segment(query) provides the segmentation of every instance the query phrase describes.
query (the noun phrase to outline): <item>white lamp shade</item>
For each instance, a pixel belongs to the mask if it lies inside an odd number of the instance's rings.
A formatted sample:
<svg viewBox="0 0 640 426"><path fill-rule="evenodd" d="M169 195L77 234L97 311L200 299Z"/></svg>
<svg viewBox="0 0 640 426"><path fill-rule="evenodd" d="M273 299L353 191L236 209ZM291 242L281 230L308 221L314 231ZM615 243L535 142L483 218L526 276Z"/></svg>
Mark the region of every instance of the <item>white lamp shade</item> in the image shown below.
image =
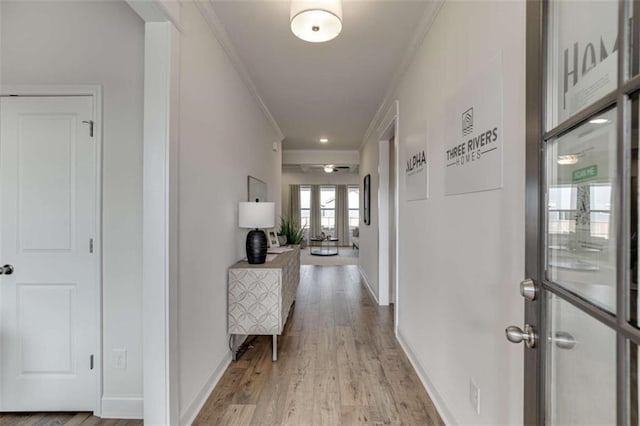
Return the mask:
<svg viewBox="0 0 640 426"><path fill-rule="evenodd" d="M342 5L341 0L291 0L290 16L291 30L296 36L305 41L318 43L328 41L336 37L342 31Z"/></svg>
<svg viewBox="0 0 640 426"><path fill-rule="evenodd" d="M246 228L271 228L275 226L275 204L272 202L239 202L239 227Z"/></svg>

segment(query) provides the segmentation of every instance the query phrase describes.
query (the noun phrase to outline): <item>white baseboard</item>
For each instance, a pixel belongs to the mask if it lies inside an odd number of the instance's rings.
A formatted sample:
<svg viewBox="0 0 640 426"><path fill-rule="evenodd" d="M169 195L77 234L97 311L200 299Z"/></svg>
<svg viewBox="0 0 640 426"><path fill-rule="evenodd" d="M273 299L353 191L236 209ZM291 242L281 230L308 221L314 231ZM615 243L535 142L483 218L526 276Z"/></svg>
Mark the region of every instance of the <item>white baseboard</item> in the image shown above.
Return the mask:
<svg viewBox="0 0 640 426"><path fill-rule="evenodd" d="M102 397L101 418L122 419L143 419L143 396L131 396L127 397Z"/></svg>
<svg viewBox="0 0 640 426"><path fill-rule="evenodd" d="M230 364L232 360L231 352L228 352L211 375L192 403L180 414L180 425L191 425L204 405L213 390Z"/></svg>
<svg viewBox="0 0 640 426"><path fill-rule="evenodd" d="M409 342L401 334L399 328L397 330L396 336L401 346L430 397L442 419L446 425L458 425L458 423L451 412L448 408L444 400L428 377L428 376L418 361L414 351Z"/></svg>
<svg viewBox="0 0 640 426"><path fill-rule="evenodd" d="M364 271L360 265L358 265L358 267L361 277L362 277L369 292L378 305L379 305L379 301L377 296L376 295L373 291L370 284L365 272Z"/></svg>

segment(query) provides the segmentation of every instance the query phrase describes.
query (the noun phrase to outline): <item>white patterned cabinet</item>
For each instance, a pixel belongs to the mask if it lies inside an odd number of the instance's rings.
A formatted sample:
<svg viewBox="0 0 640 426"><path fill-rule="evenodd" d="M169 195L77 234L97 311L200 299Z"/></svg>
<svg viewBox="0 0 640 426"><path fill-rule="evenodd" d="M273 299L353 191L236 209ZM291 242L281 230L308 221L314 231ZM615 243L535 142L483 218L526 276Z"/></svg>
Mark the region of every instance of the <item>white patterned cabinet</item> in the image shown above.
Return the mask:
<svg viewBox="0 0 640 426"><path fill-rule="evenodd" d="M294 250L280 254L272 261L257 265L252 265L245 261L240 261L229 268L228 275L228 333L232 335L273 335L273 360L277 360L277 335L281 334L295 299L300 277L300 251L299 246L294 246Z"/></svg>

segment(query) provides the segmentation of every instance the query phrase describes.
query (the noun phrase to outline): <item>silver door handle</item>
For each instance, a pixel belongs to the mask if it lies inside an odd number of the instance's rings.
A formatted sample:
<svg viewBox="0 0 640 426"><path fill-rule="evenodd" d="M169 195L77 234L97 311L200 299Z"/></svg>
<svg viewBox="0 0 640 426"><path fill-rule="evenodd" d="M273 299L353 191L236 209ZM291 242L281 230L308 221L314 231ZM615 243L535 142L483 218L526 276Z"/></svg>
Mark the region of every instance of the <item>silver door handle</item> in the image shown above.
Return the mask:
<svg viewBox="0 0 640 426"><path fill-rule="evenodd" d="M528 348L535 348L537 340L537 335L534 328L528 324L525 324L524 331L516 326L510 326L506 328L505 332L507 340L513 343L521 343L523 340Z"/></svg>
<svg viewBox="0 0 640 426"><path fill-rule="evenodd" d="M574 337L570 333L563 331L558 331L552 339L549 339L556 343L555 344L558 348L562 349L569 350L573 349L576 345L576 341Z"/></svg>
<svg viewBox="0 0 640 426"><path fill-rule="evenodd" d="M14 267L11 265L7 264L1 267L0 268L0 275L11 275L14 271Z"/></svg>

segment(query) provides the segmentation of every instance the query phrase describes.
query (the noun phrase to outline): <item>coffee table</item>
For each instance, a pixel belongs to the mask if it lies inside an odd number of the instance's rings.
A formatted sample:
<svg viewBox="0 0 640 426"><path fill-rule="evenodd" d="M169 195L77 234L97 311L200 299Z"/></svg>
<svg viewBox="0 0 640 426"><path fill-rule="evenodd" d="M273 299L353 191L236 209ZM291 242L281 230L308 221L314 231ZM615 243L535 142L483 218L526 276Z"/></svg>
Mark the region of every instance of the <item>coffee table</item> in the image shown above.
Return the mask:
<svg viewBox="0 0 640 426"><path fill-rule="evenodd" d="M339 239L337 238L310 238L309 242L310 254L317 256L334 256L339 254L339 249L338 245Z"/></svg>

